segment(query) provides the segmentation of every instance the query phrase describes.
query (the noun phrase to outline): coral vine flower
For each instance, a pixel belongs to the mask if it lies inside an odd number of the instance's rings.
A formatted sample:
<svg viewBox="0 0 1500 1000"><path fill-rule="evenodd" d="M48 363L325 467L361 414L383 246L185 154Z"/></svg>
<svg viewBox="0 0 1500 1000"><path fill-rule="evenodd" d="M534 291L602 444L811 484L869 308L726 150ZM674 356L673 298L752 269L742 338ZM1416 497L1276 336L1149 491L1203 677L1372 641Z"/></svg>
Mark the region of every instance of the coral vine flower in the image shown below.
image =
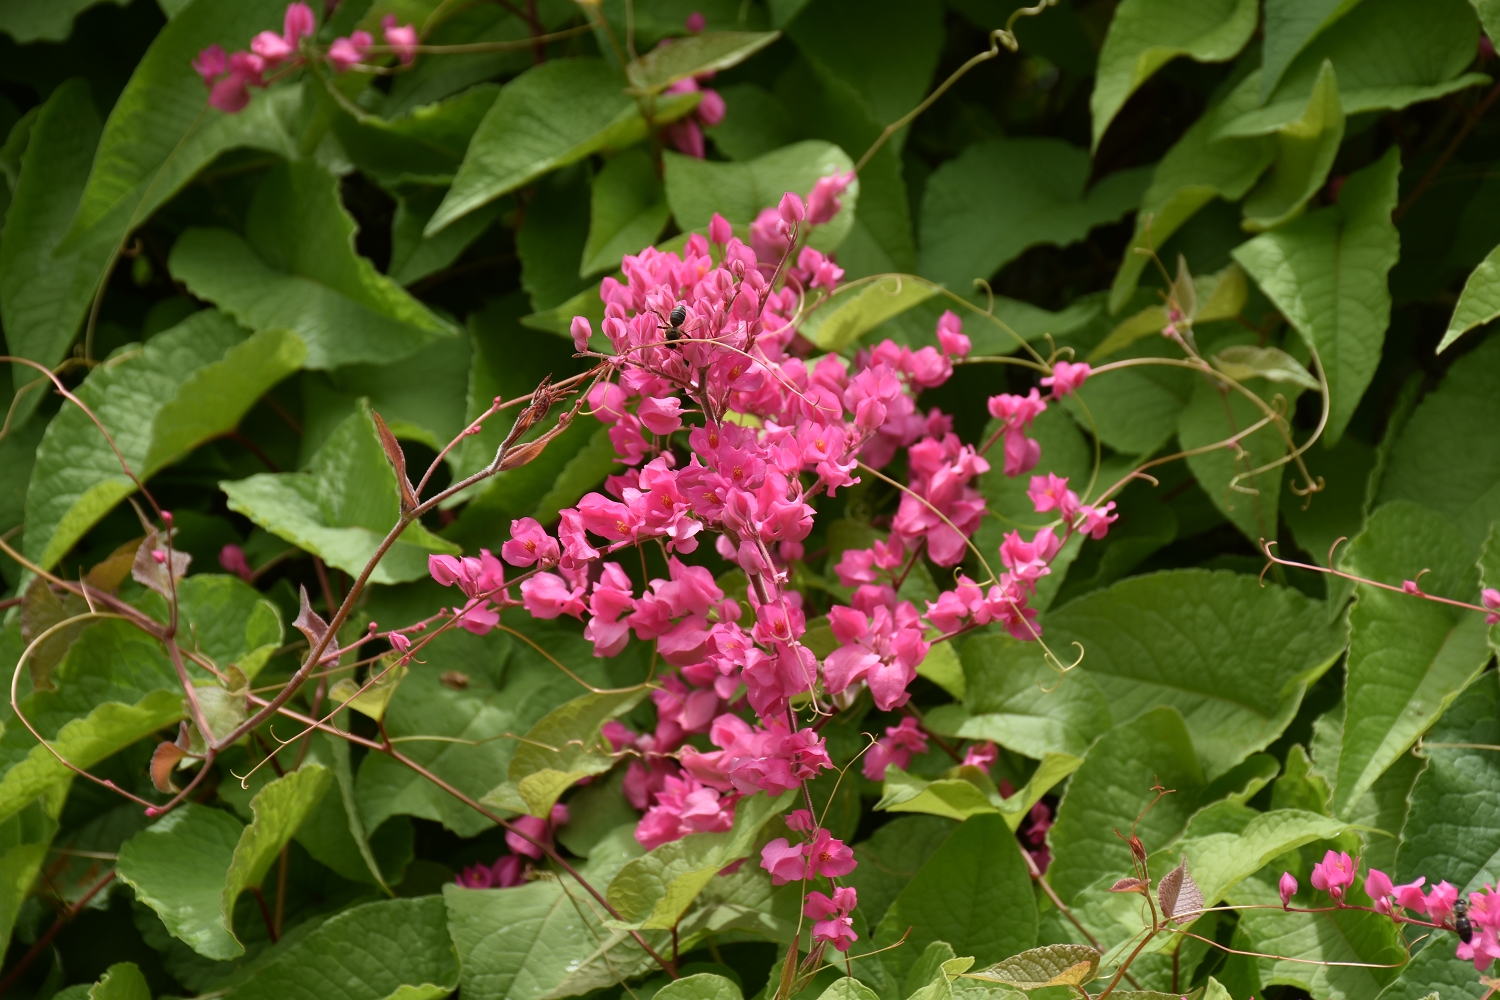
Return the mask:
<svg viewBox="0 0 1500 1000"><path fill-rule="evenodd" d="M1347 853L1329 850L1322 861L1313 866L1310 881L1315 888L1327 892L1337 901L1342 902L1346 889L1353 884L1355 873L1355 864Z"/></svg>

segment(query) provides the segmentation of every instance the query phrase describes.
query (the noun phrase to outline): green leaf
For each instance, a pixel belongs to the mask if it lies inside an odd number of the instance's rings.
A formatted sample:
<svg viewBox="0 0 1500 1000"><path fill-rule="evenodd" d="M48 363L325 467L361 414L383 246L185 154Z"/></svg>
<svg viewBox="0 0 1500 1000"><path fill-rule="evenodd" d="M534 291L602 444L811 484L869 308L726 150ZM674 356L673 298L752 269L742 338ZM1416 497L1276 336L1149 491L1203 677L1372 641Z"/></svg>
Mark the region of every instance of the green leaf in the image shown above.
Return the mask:
<svg viewBox="0 0 1500 1000"><path fill-rule="evenodd" d="M1086 671L1076 670L1061 676L1047 664L1035 643L1022 643L1004 636L981 634L964 645L962 655L965 683L964 713L945 712L946 706L929 711L927 725L946 735L975 740L988 740L1037 760L1052 752L1082 757L1094 740L1112 725L1109 703Z"/></svg>
<svg viewBox="0 0 1500 1000"><path fill-rule="evenodd" d="M1214 367L1235 380L1243 382L1253 378L1264 378L1268 381L1293 385L1315 391L1321 386L1300 362L1279 348L1244 345L1231 345L1212 357Z"/></svg>
<svg viewBox="0 0 1500 1000"><path fill-rule="evenodd" d="M1329 549L1337 539L1354 537L1362 532L1366 514L1366 498L1376 460L1375 449L1347 433L1335 447L1309 449L1304 459L1314 479L1322 478L1325 488L1309 497L1284 499L1281 512L1299 547L1310 554L1319 565L1327 565Z"/></svg>
<svg viewBox="0 0 1500 1000"><path fill-rule="evenodd" d="M1099 952L1087 945L1055 944L1027 950L979 972L967 973L967 978L1001 983L1025 990L1039 989L1057 985L1081 987L1096 978L1100 959Z"/></svg>
<svg viewBox="0 0 1500 1000"><path fill-rule="evenodd" d="M762 209L776 206L787 191L806 197L820 178L853 170L853 160L839 147L821 140L806 140L782 148L744 164L701 160L668 151L663 154L666 199L680 230L706 233L713 214L717 212L735 226L748 226ZM825 252L836 250L852 230L861 185L857 177L840 197L841 210L829 223L811 228L807 244Z"/></svg>
<svg viewBox="0 0 1500 1000"><path fill-rule="evenodd" d="M890 319L939 294L941 286L912 275L887 275L859 285L845 286L809 313L799 326L798 332L826 351L840 351L858 341L864 334Z"/></svg>
<svg viewBox="0 0 1500 1000"><path fill-rule="evenodd" d="M1244 204L1245 228L1251 231L1262 231L1276 227L1296 215L1323 186L1344 135L1345 119L1332 62L1325 60L1301 116L1282 127L1276 134L1278 151L1270 171L1247 197Z"/></svg>
<svg viewBox="0 0 1500 1000"><path fill-rule="evenodd" d="M438 1000L449 995L459 982L458 956L448 934L443 898L434 895L369 903L339 912L262 965L233 991L242 1000Z"/></svg>
<svg viewBox="0 0 1500 1000"><path fill-rule="evenodd" d="M86 82L80 78L64 82L39 109L23 154L0 242L0 317L4 323L8 352L53 368L62 360L84 318L105 263L115 247L108 241L90 241L65 254L53 254L74 218L102 127ZM43 377L33 368L12 364L12 377L17 391ZM50 391L35 385L23 398L17 416L23 419Z"/></svg>
<svg viewBox="0 0 1500 1000"><path fill-rule="evenodd" d="M55 994L61 1000L151 1000L152 995L147 981L136 964L129 962L112 964L95 984L90 986L76 985ZM74 990L79 991L76 995L72 995Z"/></svg>
<svg viewBox="0 0 1500 1000"><path fill-rule="evenodd" d="M1173 0L1125 0L1115 11L1099 57L1098 71L1090 102L1092 118L1092 148L1096 149L1108 126L1131 94L1170 60L1185 55L1199 62L1212 63L1230 60L1242 49L1256 28L1258 11L1254 0L1194 0L1186 3Z"/></svg>
<svg viewBox="0 0 1500 1000"><path fill-rule="evenodd" d="M742 992L736 983L722 976L709 973L701 973L694 975L684 976L670 983L657 992L656 996L662 1000L742 1000Z"/></svg>
<svg viewBox="0 0 1500 1000"><path fill-rule="evenodd" d="M403 752L423 767L476 800L505 780L517 742L504 734L523 733L555 707L578 692L578 684L527 644L498 632L482 638L456 630L438 638L424 657L467 676L468 686L460 691L443 685L435 669L415 669L400 686L385 714L386 728L393 738L439 735L478 744L416 740L403 743ZM356 787L364 829L374 831L391 815L407 814L439 822L462 837L471 837L494 826L493 822L407 767L381 754L367 754L360 764ZM561 662L595 686L608 682L590 644L575 633L539 629L528 623L526 633Z"/></svg>
<svg viewBox="0 0 1500 1000"><path fill-rule="evenodd" d="M1376 779L1439 718L1449 703L1479 674L1492 655L1482 614L1362 585L1350 617L1351 636L1346 685L1348 710L1333 797L1334 815L1345 816ZM1425 568L1432 570L1419 580L1425 593L1471 601L1479 583L1461 536L1443 516L1409 503L1393 503L1378 509L1341 561L1344 570L1369 579L1392 582L1417 578Z"/></svg>
<svg viewBox="0 0 1500 1000"><path fill-rule="evenodd" d="M601 925L584 890L569 878L533 882L512 889L470 890L447 884L444 888L449 930L460 959L460 990L466 1000L532 1000L581 993L657 967L623 930L612 932ZM669 936L659 933L646 935L658 947Z"/></svg>
<svg viewBox="0 0 1500 1000"><path fill-rule="evenodd" d="M592 182L590 227L579 274L587 276L615 269L626 254L633 254L654 243L665 227L670 215L662 184L649 155L644 149L637 147L625 151L610 159Z"/></svg>
<svg viewBox="0 0 1500 1000"><path fill-rule="evenodd" d="M737 802L732 830L719 833L696 833L660 846L625 865L610 883L606 895L624 921L642 928L672 928L704 887L727 865L749 854L762 826L792 804L792 793L779 796L752 796Z"/></svg>
<svg viewBox="0 0 1500 1000"><path fill-rule="evenodd" d="M282 642L284 631L279 609L238 577L205 573L182 578L177 583L179 630L177 641L180 647L203 655L222 668L234 666L252 681ZM166 600L153 592L142 599L141 607L162 623L171 620Z"/></svg>
<svg viewBox="0 0 1500 1000"><path fill-rule="evenodd" d="M1378 1000L1482 1000L1488 990L1474 970L1472 961L1458 959L1450 947L1443 947L1446 941L1436 941L1413 956L1378 996Z"/></svg>
<svg viewBox="0 0 1500 1000"><path fill-rule="evenodd" d="M1495 807L1495 789L1500 787L1500 757L1491 752L1441 744L1500 744L1500 723L1496 723L1500 694L1494 677L1484 676L1459 695L1423 741L1427 763L1409 792L1413 821L1402 831L1392 874L1405 883L1423 875L1431 885L1446 879L1464 894L1500 877L1500 814Z"/></svg>
<svg viewBox="0 0 1500 1000"><path fill-rule="evenodd" d="M207 957L226 960L245 953L231 926L236 900L245 889L258 887L274 860L331 782L331 773L320 765L308 764L264 786L251 802L255 820L247 827L226 812L190 804L179 807L132 838L120 850L117 868L120 878L132 886L138 898L157 912L170 932Z"/></svg>
<svg viewBox="0 0 1500 1000"><path fill-rule="evenodd" d="M1457 359L1438 388L1422 400L1392 449L1375 497L1377 505L1405 498L1443 514L1462 534L1470 556L1476 558L1500 515L1500 444L1487 434L1455 433L1459 429L1487 427L1500 419L1500 338L1488 338L1471 352Z"/></svg>
<svg viewBox="0 0 1500 1000"><path fill-rule="evenodd" d="M388 271L390 278L407 288L427 276L450 267L467 249L501 214L506 205L504 200L493 201L469 214L429 239L422 233L445 193L445 189L419 188L398 198L392 224L392 251Z"/></svg>
<svg viewBox="0 0 1500 1000"><path fill-rule="evenodd" d="M10 34L15 41L23 44L40 40L56 42L65 41L71 33L76 16L91 7L99 4L104 0L14 0L0 14L0 31ZM129 0L112 0L122 6Z"/></svg>
<svg viewBox="0 0 1500 1000"><path fill-rule="evenodd" d="M1220 136L1242 136L1274 132L1299 116L1315 86L1325 60L1331 61L1339 82L1340 95L1345 116L1373 110L1395 110L1489 81L1483 74L1466 72L1478 40L1478 23L1467 0L1437 0L1417 5L1398 0L1363 0L1310 42L1292 61L1260 109L1247 112L1221 128Z"/></svg>
<svg viewBox="0 0 1500 1000"><path fill-rule="evenodd" d="M1081 766L1082 758L1066 754L1047 752L1025 786L1008 798L1002 797L987 774L977 767L962 765L952 768L938 780L930 781L911 775L892 765L887 767L882 799L876 804L875 809L897 812L919 812L959 820L986 813L998 813L1004 816L1009 827L1016 830L1038 800Z"/></svg>
<svg viewBox="0 0 1500 1000"><path fill-rule="evenodd" d="M169 258L169 268L196 296L215 302L243 324L257 330L276 327L293 330L307 345L306 367L326 369L361 362L393 362L457 332L354 251L355 222L339 203L337 178L313 163L293 163L276 166L262 181L249 205L245 238L224 229L190 228L179 237Z"/></svg>
<svg viewBox="0 0 1500 1000"><path fill-rule="evenodd" d="M1339 909L1316 913L1282 913L1275 887L1257 878L1243 882L1229 898L1234 904L1260 904L1263 908L1242 910L1234 947L1283 957L1276 959L1235 959L1254 966L1260 983L1299 986L1313 995L1334 1000L1363 1000L1377 995L1394 977L1397 969L1359 967L1362 963L1397 966L1405 960L1406 952L1397 941L1396 925L1384 915L1355 909Z"/></svg>
<svg viewBox="0 0 1500 1000"><path fill-rule="evenodd" d="M299 367L304 353L298 339L284 331L270 330L251 336L222 314L210 310L192 316L138 350L122 353L92 371L76 394L95 412L136 475L144 480L204 442L232 429L265 390ZM118 502L135 491L135 485L121 469L118 457L87 415L76 407L67 407L50 423L40 445L27 498L25 552L44 567L51 567Z"/></svg>
<svg viewBox="0 0 1500 1000"><path fill-rule="evenodd" d="M1131 869L1130 851L1125 842L1114 836L1113 830L1132 828L1146 844L1163 844L1182 831L1206 782L1182 715L1173 707L1163 705L1101 735L1069 783L1048 838L1054 856L1047 877L1065 902L1073 899L1088 886L1105 877L1123 878ZM1147 805L1155 799L1154 784L1173 790L1136 822Z"/></svg>
<svg viewBox="0 0 1500 1000"><path fill-rule="evenodd" d="M500 87L492 84L481 84L443 101L411 109L398 117L388 119L369 114L354 117L345 109L333 118L333 130L345 152L357 167L382 186L396 188L419 185L444 186L451 183L477 127L496 99Z"/></svg>
<svg viewBox="0 0 1500 1000"><path fill-rule="evenodd" d="M1154 168L1150 184L1140 201L1134 236L1126 249L1109 293L1109 311L1115 313L1131 298L1151 258L1141 250L1160 248L1188 220L1217 197L1233 202L1244 196L1276 157L1277 142L1265 134L1225 139L1217 135L1224 125L1257 107L1257 80L1253 74L1242 81L1182 134Z"/></svg>
<svg viewBox="0 0 1500 1000"><path fill-rule="evenodd" d="M1288 725L1301 702L1303 691L1335 661L1346 645L1342 625L1328 623L1325 607L1294 590L1270 585L1262 588L1254 576L1192 568L1126 579L1107 590L1081 598L1045 618L1044 636L1054 649L1067 649L1076 640L1086 651L1081 668L1101 689L1116 720L1128 720L1159 705L1172 705L1180 711L1209 778L1223 774L1247 756L1270 745Z"/></svg>
<svg viewBox="0 0 1500 1000"><path fill-rule="evenodd" d="M630 710L646 696L646 688L630 690L587 693L554 709L529 730L511 758L508 774L532 815L545 818L560 795L583 777L608 772L617 761L599 730L604 723Z"/></svg>
<svg viewBox="0 0 1500 1000"><path fill-rule="evenodd" d="M577 161L601 150L627 148L645 136L646 124L623 88L624 81L603 60L592 58L555 59L533 68L506 84L478 127L446 197L423 231L428 238L468 213L554 169ZM686 98L670 98L658 104L656 123L663 124L683 115L696 104L696 94Z"/></svg>
<svg viewBox="0 0 1500 1000"><path fill-rule="evenodd" d="M360 574L400 515L398 488L378 438L368 404L362 402L357 412L342 422L320 449L307 472L261 473L239 481L219 483L228 497L228 505L268 531L352 575ZM429 533L420 523L412 523L384 555L370 576L371 582L389 584L426 577L429 552L457 553L458 547Z"/></svg>
<svg viewBox="0 0 1500 1000"><path fill-rule="evenodd" d="M1233 254L1320 357L1332 396L1326 439L1336 445L1378 366L1391 308L1386 277L1399 254L1399 237L1390 215L1396 204L1399 151L1393 148L1375 164L1351 175L1341 192L1339 204L1317 211L1236 248Z"/></svg>
<svg viewBox="0 0 1500 1000"><path fill-rule="evenodd" d="M626 74L633 88L645 94L659 94L673 83L730 68L740 63L778 39L781 32L712 31L673 40L670 45L660 46L633 60L626 67Z"/></svg>
<svg viewBox="0 0 1500 1000"><path fill-rule="evenodd" d="M43 799L35 800L19 812L0 823L0 935L8 940L45 860L58 828L57 816L63 801L62 796L54 794L48 797L56 801L50 803ZM56 885L57 872L49 874L49 883Z"/></svg>
<svg viewBox="0 0 1500 1000"><path fill-rule="evenodd" d="M897 816L879 828L869 839L852 846L859 866L844 881L857 889L861 909L865 911L871 924L877 924L895 898L957 826L954 822L930 815Z"/></svg>
<svg viewBox="0 0 1500 1000"><path fill-rule="evenodd" d="M597 286L580 276L579 268L589 233L588 177L584 167L580 165L552 174L539 180L516 234L516 251L521 263L521 285L529 296L534 311L556 307L581 291Z"/></svg>
<svg viewBox="0 0 1500 1000"><path fill-rule="evenodd" d="M1315 38L1362 0L1267 0L1264 13L1264 38L1260 82L1262 102L1270 96L1294 57Z"/></svg>
<svg viewBox="0 0 1500 1000"><path fill-rule="evenodd" d="M370 674L375 677L374 683L367 688L352 677L341 678L329 690L329 696L332 701L342 704L376 721L381 720L390 699L408 672L408 667L400 656L388 654L369 666Z"/></svg>
<svg viewBox="0 0 1500 1000"><path fill-rule="evenodd" d="M898 895L873 935L877 948L893 944L910 928L905 944L882 958L895 974L902 975L932 941L946 941L958 952L972 955L978 963L990 964L1035 945L1037 933L1037 911L1029 873L1013 834L1000 816L980 815L961 824Z"/></svg>
<svg viewBox="0 0 1500 1000"><path fill-rule="evenodd" d="M1257 548L1261 539L1275 539L1278 528L1278 511L1284 465L1264 469L1286 456L1288 445L1274 422L1245 435L1244 430L1265 419L1265 411L1234 389L1220 389L1220 383L1205 376L1196 378L1188 405L1181 413L1178 425L1179 442L1184 449L1206 449L1186 458L1187 465L1216 508ZM1245 387L1266 402L1279 395L1294 402L1301 389L1286 390L1276 385L1251 385ZM1235 446L1210 446L1234 439Z"/></svg>
<svg viewBox="0 0 1500 1000"><path fill-rule="evenodd" d="M934 171L928 181L922 203L919 241L921 274L962 294L969 291L973 279L986 279L1034 244L1066 246L1084 239L1092 228L1117 221L1139 205L1148 182L1150 168L1134 168L1110 174L1084 193L1091 166L1086 151L1051 137L1016 139L989 139L973 144Z"/></svg>
<svg viewBox="0 0 1500 1000"><path fill-rule="evenodd" d="M301 87L282 86L256 96L245 110L232 116L207 107L207 90L191 63L201 50L215 43L228 52L242 48L259 30L281 30L285 5L278 0L201 0L185 8L156 35L109 114L73 225L62 247L65 252L85 241L119 242L169 200L223 151L249 146L292 159L300 155L304 137L295 122L302 100Z"/></svg>
<svg viewBox="0 0 1500 1000"><path fill-rule="evenodd" d="M338 787L338 794L329 793L320 798L296 832L295 838L313 858L349 880L377 885L390 894L387 877L399 882L402 871L413 855L413 831L409 821L399 820L385 823L371 838L360 817L348 741L319 733L313 736L308 760L319 763L331 770Z"/></svg>

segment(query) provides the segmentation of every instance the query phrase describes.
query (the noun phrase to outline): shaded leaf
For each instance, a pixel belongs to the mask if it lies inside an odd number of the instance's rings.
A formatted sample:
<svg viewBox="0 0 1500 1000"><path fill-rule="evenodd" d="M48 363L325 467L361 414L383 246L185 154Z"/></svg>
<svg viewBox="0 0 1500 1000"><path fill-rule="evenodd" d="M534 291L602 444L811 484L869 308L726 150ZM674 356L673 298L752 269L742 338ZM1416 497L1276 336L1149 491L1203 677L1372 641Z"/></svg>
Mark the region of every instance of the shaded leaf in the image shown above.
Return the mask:
<svg viewBox="0 0 1500 1000"><path fill-rule="evenodd" d="M584 277L616 268L625 254L633 254L654 243L665 227L670 215L663 187L650 156L643 149L633 148L611 158L592 182L590 224L579 272Z"/></svg>
<svg viewBox="0 0 1500 1000"><path fill-rule="evenodd" d="M1242 382L1254 378L1264 378L1272 382L1288 384L1315 391L1320 388L1320 384L1301 363L1279 348L1244 345L1231 345L1212 357L1213 366L1229 377Z"/></svg>
<svg viewBox="0 0 1500 1000"><path fill-rule="evenodd" d="M809 313L798 326L798 332L824 350L840 351L855 343L866 333L890 319L939 294L940 286L911 275L889 275L834 295Z"/></svg>
<svg viewBox="0 0 1500 1000"><path fill-rule="evenodd" d="M633 690L588 693L563 704L547 714L529 730L511 758L508 774L531 815L546 818L560 795L583 777L605 773L617 763L608 743L600 734L600 727L609 720L628 711L645 698L647 691L641 688Z"/></svg>
<svg viewBox="0 0 1500 1000"><path fill-rule="evenodd" d="M1270 96L1294 57L1318 35L1360 2L1360 0L1267 0L1264 12L1264 40L1260 83L1262 100Z"/></svg>
<svg viewBox="0 0 1500 1000"><path fill-rule="evenodd" d="M1345 119L1332 62L1324 61L1301 116L1282 127L1276 134L1277 156L1270 170L1244 202L1245 228L1251 231L1262 231L1273 228L1296 215L1323 186L1344 135Z"/></svg>
<svg viewBox="0 0 1500 1000"><path fill-rule="evenodd" d="M670 44L659 46L630 62L626 67L626 74L632 86L642 93L658 94L675 82L712 73L735 66L778 39L781 32L711 31L673 40Z"/></svg>
<svg viewBox="0 0 1500 1000"><path fill-rule="evenodd" d="M414 108L390 119L367 113L356 118L345 110L333 118L333 129L343 149L357 167L380 184L396 189L420 185L444 186L451 183L477 127L496 99L500 87L483 83L446 100Z"/></svg>

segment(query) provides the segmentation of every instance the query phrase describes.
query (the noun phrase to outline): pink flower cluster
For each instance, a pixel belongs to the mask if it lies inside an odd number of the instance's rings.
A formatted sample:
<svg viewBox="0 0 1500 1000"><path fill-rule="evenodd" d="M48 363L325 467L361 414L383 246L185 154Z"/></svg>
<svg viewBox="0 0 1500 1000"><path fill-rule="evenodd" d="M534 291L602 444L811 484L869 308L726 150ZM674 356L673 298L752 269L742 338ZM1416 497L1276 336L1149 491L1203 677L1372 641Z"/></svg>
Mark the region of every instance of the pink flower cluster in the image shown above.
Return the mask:
<svg viewBox="0 0 1500 1000"><path fill-rule="evenodd" d="M1397 920L1412 919L1399 911L1427 919L1432 925L1454 930L1460 938L1455 954L1459 959L1473 962L1477 971L1484 972L1500 955L1500 893L1488 884L1461 901L1458 888L1443 880L1424 893L1425 877L1397 886L1386 873L1370 867L1364 881L1364 888L1376 911ZM1330 851L1313 868L1310 878L1313 887L1329 894L1338 906L1344 906L1347 891L1355 882L1358 862L1346 853ZM1284 906L1288 906L1298 887L1297 879L1285 872L1280 881L1280 895Z"/></svg>
<svg viewBox="0 0 1500 1000"><path fill-rule="evenodd" d="M544 847L552 847L555 829L569 822L569 811L565 805L558 804L553 807L547 819L525 815L510 822L513 829L505 834L506 844L514 853L502 856L490 865L478 864L464 868L455 879L457 885L473 889L507 888L521 885L526 881L525 858L539 860L544 854Z"/></svg>
<svg viewBox="0 0 1500 1000"><path fill-rule="evenodd" d="M703 160L706 151L702 127L712 127L721 123L726 113L726 105L721 95L715 90L700 87L700 80L711 79L715 74L710 72L676 82L667 88L666 94L676 94L701 92L702 97L690 115L666 127L663 132L664 137L678 152ZM685 29L690 34L700 34L706 29L706 21L702 12L693 12L685 19ZM675 39L663 38L657 47L670 45Z"/></svg>
<svg viewBox="0 0 1500 1000"><path fill-rule="evenodd" d="M311 37L316 29L316 20L310 7L304 2L293 2L285 10L283 32L262 31L252 39L248 51L242 50L227 54L221 46L214 44L202 49L192 64L210 90L209 105L232 115L243 110L250 101L249 87L264 88L272 82L264 74L301 65L306 60L301 40ZM347 37L335 39L325 56L336 72L342 73L363 62L374 41L368 32L356 30ZM399 25L394 15L385 15L382 26L386 43L404 65L412 64L419 44L415 26Z"/></svg>
<svg viewBox="0 0 1500 1000"><path fill-rule="evenodd" d="M888 766L904 769L908 766L912 755L926 753L928 749L927 739L914 718L906 717L898 725L885 728L885 737L876 741L865 753L862 765L862 772L866 778L876 781L883 780Z"/></svg>
<svg viewBox="0 0 1500 1000"><path fill-rule="evenodd" d="M1490 625L1500 624L1500 589L1486 588L1482 591L1481 598L1482 605L1488 612L1485 617L1486 623Z"/></svg>

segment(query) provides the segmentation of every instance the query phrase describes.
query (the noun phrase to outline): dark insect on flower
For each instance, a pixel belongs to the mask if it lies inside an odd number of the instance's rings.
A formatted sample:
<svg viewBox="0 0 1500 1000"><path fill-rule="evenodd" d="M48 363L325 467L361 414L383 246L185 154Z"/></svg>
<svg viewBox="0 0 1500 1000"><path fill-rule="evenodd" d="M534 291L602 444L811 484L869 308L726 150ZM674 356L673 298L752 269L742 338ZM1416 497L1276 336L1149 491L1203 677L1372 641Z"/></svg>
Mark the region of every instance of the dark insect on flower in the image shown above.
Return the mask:
<svg viewBox="0 0 1500 1000"><path fill-rule="evenodd" d="M1466 944L1470 943L1473 935L1473 926L1468 916L1468 904L1466 900L1460 899L1454 903L1453 911L1455 931L1462 942Z"/></svg>
<svg viewBox="0 0 1500 1000"><path fill-rule="evenodd" d="M679 303L668 316L668 328L666 332L666 340L670 343L674 343L680 339L682 335L681 327L686 320L687 313L685 305Z"/></svg>

